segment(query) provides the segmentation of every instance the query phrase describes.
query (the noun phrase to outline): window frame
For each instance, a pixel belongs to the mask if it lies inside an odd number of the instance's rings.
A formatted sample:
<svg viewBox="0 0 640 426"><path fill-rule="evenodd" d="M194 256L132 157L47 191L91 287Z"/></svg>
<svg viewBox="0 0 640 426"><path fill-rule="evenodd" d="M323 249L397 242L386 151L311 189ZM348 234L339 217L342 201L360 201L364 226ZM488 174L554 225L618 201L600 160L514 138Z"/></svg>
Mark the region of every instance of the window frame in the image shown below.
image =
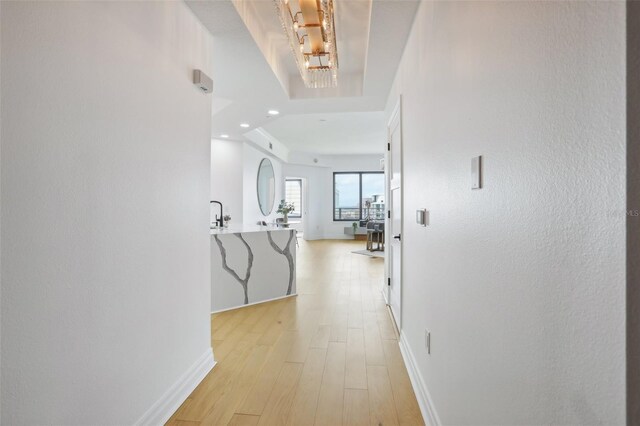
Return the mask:
<svg viewBox="0 0 640 426"><path fill-rule="evenodd" d="M379 174L384 175L384 171L341 171L337 172L333 172L333 181L332 202L333 208L332 212L333 222L351 222L358 221L358 222L363 220L362 189L362 176L366 174ZM336 205L335 200L336 180L336 175L340 175L343 174L355 174L359 175L358 179L359 191L359 219L342 219L336 218ZM385 184L386 187L386 181Z"/></svg>
<svg viewBox="0 0 640 426"><path fill-rule="evenodd" d="M300 210L299 215L292 214L293 212L288 215L289 218L302 218L303 210L303 185L302 178L285 178L285 201L287 201L286 198L286 183L289 181L294 181L299 183L300 191Z"/></svg>

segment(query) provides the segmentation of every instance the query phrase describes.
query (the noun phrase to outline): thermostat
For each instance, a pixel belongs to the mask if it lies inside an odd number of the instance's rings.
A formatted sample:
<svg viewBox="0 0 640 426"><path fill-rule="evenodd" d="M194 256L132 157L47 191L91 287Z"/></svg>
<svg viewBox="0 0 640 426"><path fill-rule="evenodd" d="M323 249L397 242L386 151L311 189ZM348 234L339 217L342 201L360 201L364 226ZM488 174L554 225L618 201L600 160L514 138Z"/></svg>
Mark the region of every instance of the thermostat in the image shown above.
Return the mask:
<svg viewBox="0 0 640 426"><path fill-rule="evenodd" d="M199 69L195 69L193 73L193 83L205 93L210 93L213 88L213 83L212 79Z"/></svg>

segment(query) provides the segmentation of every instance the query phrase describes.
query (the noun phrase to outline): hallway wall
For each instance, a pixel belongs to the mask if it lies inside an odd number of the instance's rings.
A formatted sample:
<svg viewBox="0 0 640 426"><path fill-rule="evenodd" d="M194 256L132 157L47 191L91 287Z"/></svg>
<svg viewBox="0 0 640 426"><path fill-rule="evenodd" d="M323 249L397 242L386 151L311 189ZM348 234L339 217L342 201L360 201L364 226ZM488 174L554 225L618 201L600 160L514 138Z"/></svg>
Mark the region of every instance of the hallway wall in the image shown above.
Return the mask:
<svg viewBox="0 0 640 426"><path fill-rule="evenodd" d="M231 223L238 224L243 222L243 191L244 143L235 141L212 139L211 144L211 200L217 200L223 202L223 214L227 214L231 215L232 219ZM215 215L219 213L219 206L215 205L211 210L211 221L215 221Z"/></svg>
<svg viewBox="0 0 640 426"><path fill-rule="evenodd" d="M184 375L212 365L209 313L210 285L208 215L211 99L191 83L194 67L211 74L211 37L182 2L2 2L1 32L1 148L2 370L2 424L133 424L140 420L160 424L163 418L142 415L172 411L171 403L192 384ZM148 412L159 401L170 404ZM187 388L171 388L178 383Z"/></svg>
<svg viewBox="0 0 640 426"><path fill-rule="evenodd" d="M422 403L431 403L433 421L447 424L623 424L625 420L625 73L625 2L468 2L423 2L416 17L388 103L388 115L402 94L402 117L404 178L403 339L415 363L417 383L424 383ZM471 191L470 174L471 157L483 155L483 189ZM430 225L424 229L415 223L415 209L430 209ZM431 332L431 355L426 353L424 339L425 328Z"/></svg>
<svg viewBox="0 0 640 426"><path fill-rule="evenodd" d="M640 114L640 3L635 1L627 1L626 27L627 35L627 151L627 289L626 297L627 325L626 333L627 339L627 424L635 425L640 423L640 122L637 118Z"/></svg>

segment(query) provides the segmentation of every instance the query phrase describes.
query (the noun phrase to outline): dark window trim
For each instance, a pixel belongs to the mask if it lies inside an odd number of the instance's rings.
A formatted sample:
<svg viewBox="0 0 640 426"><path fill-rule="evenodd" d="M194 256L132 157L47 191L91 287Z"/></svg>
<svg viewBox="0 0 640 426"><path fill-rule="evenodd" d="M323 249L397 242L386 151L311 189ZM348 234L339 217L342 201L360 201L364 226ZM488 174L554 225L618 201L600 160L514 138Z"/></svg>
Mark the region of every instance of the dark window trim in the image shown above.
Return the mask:
<svg viewBox="0 0 640 426"><path fill-rule="evenodd" d="M350 222L359 221L363 220L362 191L362 175L367 174L384 174L384 171L342 171L338 172L333 172L333 180L332 203L333 207L332 212L333 222ZM337 219L336 216L335 193L335 187L336 185L335 180L336 176L342 174L359 174L359 219Z"/></svg>
<svg viewBox="0 0 640 426"><path fill-rule="evenodd" d="M293 218L302 218L303 202L303 186L302 179L300 178L285 178L285 200L286 198L286 182L291 181L299 182L300 188L300 210L301 210L299 215L291 214L288 215L288 217Z"/></svg>

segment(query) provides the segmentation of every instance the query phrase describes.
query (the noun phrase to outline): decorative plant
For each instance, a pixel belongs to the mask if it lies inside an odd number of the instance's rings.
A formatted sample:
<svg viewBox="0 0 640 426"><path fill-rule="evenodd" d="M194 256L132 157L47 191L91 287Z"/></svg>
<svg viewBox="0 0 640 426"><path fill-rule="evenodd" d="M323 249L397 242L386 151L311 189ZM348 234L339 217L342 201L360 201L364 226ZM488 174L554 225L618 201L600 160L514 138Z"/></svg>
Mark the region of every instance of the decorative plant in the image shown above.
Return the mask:
<svg viewBox="0 0 640 426"><path fill-rule="evenodd" d="M290 212L294 211L295 207L293 203L287 203L283 198L280 203L278 207L277 213L281 213L286 218Z"/></svg>
<svg viewBox="0 0 640 426"><path fill-rule="evenodd" d="M358 227L358 222L353 222L352 225L354 233L355 233Z"/></svg>
<svg viewBox="0 0 640 426"><path fill-rule="evenodd" d="M228 222L231 221L231 216L227 214L223 216L223 218L224 222Z"/></svg>

